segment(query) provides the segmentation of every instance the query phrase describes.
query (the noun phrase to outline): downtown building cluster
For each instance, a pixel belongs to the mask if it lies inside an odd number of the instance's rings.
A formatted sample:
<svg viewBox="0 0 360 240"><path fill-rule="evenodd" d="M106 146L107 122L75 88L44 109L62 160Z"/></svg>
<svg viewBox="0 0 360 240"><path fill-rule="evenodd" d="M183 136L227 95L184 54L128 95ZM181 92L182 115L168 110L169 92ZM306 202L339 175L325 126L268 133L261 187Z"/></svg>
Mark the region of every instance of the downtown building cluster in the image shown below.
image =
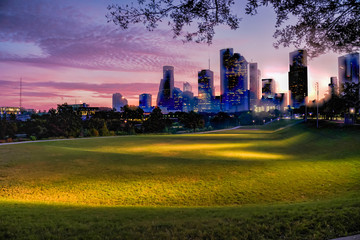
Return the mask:
<svg viewBox="0 0 360 240"><path fill-rule="evenodd" d="M215 97L214 78L214 73L209 69L205 69L198 72L198 96L194 96L191 85L187 82L184 83L182 91L174 86L175 79L173 66L163 66L163 77L160 82L159 91L157 95L156 105L161 109L163 113L180 111L185 112L191 112L189 111L216 113L221 111L230 113L243 111L266 112L276 109L281 111L285 111L290 108L300 108L308 103L308 78L307 55L305 50L299 50L289 53L288 92L282 93L276 92L276 80L269 78L261 79L261 72L258 67L258 63L248 63L244 57L238 53L234 53L232 48L220 50L220 95ZM359 84L359 53L354 52L343 56L338 57L338 76L332 76L328 85L328 91L327 96L342 95L346 84ZM70 105L76 110L80 109L84 116L98 111L111 111L109 110L121 111L121 108L129 103L121 93L114 93L112 99L112 108L102 107L91 107L86 103ZM34 109L25 109L21 107L0 106L0 117L14 115L20 120L28 120L32 114L42 113ZM139 107L143 109L145 113L150 113L154 108L152 101L152 95L148 93L144 93L139 96ZM355 90L360 100L360 92L358 86Z"/></svg>
<svg viewBox="0 0 360 240"><path fill-rule="evenodd" d="M297 50L289 53L288 92L280 93L276 91L276 81L271 78L261 79L261 73L257 63L249 63L243 55L234 52L232 48L229 48L220 50L220 96L215 96L214 77L214 72L209 69L203 69L198 72L198 96L194 96L191 85L186 81L183 85L183 91L175 86L174 66L163 66L163 77L160 82L159 89L156 101L156 106L160 108L163 113L180 111L185 112L190 111L216 113L221 111L231 113L247 111L253 111L258 112L276 110L285 111L290 108L297 109L307 104L308 100L308 81L307 52L304 50ZM346 83L359 83L359 53L352 53L338 58L339 70L339 81L337 77L330 77L329 93L338 94L342 87ZM146 112L151 112L154 107L152 105L152 95L148 93L144 93L139 96L139 107ZM113 108L118 110L128 102L119 93L113 94Z"/></svg>

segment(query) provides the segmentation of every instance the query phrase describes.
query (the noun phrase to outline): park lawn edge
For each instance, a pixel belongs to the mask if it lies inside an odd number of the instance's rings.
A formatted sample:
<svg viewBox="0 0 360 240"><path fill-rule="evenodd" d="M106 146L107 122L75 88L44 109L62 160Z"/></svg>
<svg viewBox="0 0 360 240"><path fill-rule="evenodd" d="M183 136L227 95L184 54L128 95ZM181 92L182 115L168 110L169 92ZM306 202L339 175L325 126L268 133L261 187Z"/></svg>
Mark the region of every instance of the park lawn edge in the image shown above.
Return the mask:
<svg viewBox="0 0 360 240"><path fill-rule="evenodd" d="M97 207L75 206L60 204L48 204L15 202L0 200L0 239L7 239L227 239L231 238L236 239L328 239L360 233L360 195L356 193L350 193L345 196L332 199L298 203L288 203L256 205L250 205L235 207L128 207L124 206L114 207L107 206Z"/></svg>

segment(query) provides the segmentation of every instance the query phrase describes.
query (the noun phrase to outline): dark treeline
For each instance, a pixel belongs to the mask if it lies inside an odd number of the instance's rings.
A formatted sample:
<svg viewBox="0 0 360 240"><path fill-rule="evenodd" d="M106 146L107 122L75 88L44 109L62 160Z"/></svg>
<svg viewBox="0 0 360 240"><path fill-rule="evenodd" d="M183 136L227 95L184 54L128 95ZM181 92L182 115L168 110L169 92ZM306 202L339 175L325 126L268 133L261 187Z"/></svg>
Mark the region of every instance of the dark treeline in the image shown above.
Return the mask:
<svg viewBox="0 0 360 240"><path fill-rule="evenodd" d="M280 116L280 111L276 110L270 113L262 113L255 115L250 112L235 113L230 115L224 112L220 112L216 114L212 113L179 112L163 114L159 108L155 108L149 115L145 115L141 108L128 106L124 106L121 112L109 111L100 111L88 116L82 116L80 112L75 110L67 104L63 104L54 109L49 110L47 114L33 114L30 119L23 121L17 121L15 115L3 116L0 120L0 139L4 140L11 141L15 138L23 138L33 140L39 139L81 137L104 136L109 136L144 133L173 133L192 132L226 128L240 125L263 124L263 120L267 121Z"/></svg>
<svg viewBox="0 0 360 240"><path fill-rule="evenodd" d="M308 105L307 110L304 105L298 109L294 109L290 108L284 113L276 109L269 112L262 112L256 113L250 112L242 112L229 114L222 112L216 113L174 112L176 113L163 114L159 108L155 108L150 115L146 115L140 107L124 106L121 112L109 111L100 111L90 115L83 116L81 110L74 110L72 106L66 104L58 105L57 109L50 109L47 114L33 114L30 119L23 121L17 120L15 115L9 115L0 117L0 141L11 141L15 138L19 140L24 139L36 140L37 139L60 138L101 136L109 136L144 133L177 133L203 131L226 128L241 125L258 125L276 118L280 117L284 114L292 117L296 116L302 117L306 111L309 118L316 118L317 107L317 103L313 102ZM319 114L321 118L332 120L339 117L345 118L345 122L352 123L356 122L360 108L359 93L359 84L350 83L345 85L340 94L330 93L327 99L319 102Z"/></svg>

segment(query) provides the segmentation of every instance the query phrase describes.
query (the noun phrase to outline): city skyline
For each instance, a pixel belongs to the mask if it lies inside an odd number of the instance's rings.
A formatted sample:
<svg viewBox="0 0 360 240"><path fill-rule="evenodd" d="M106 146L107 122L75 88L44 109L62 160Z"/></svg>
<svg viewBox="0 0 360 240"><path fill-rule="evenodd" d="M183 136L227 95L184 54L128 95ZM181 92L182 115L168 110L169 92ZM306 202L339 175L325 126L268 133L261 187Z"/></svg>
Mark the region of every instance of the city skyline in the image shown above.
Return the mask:
<svg viewBox="0 0 360 240"><path fill-rule="evenodd" d="M181 39L173 39L170 31L161 28L149 33L140 25L125 31L117 30L116 26L106 22L106 5L117 2L108 0L100 3L93 1L64 2L36 1L29 3L25 1L4 1L0 7L0 12L3 17L0 23L2 30L0 37L0 86L2 90L1 106L19 106L19 80L23 78L23 104L24 108L49 109L63 103L85 102L93 106L112 107L112 93L120 92L133 105L138 105L139 94L148 93L152 94L152 102L155 104L163 67L167 65L174 66L174 87L182 88L183 83L188 82L192 85L194 94L197 95L198 72L208 68L210 58L210 68L214 73L215 95L220 95L220 76L219 49L233 48L250 62L256 62L263 78L272 78L277 82L278 92L286 92L288 83L288 53L297 49L291 47L277 50L272 47L273 40L272 36L275 19L272 9L262 8L257 16L245 16L237 31L219 27L213 45L189 43L183 44ZM338 76L338 57L344 55L331 53L309 61L309 100L315 97L314 85L317 80L320 84L321 90L320 96L327 92L330 77Z"/></svg>

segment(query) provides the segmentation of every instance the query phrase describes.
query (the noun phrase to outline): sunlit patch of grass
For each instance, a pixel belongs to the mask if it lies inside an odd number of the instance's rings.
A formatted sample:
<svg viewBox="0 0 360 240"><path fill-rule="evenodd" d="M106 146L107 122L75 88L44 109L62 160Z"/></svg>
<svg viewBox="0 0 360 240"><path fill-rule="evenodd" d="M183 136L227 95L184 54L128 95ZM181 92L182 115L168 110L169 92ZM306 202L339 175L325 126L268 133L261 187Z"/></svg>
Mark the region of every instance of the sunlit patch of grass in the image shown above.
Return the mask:
<svg viewBox="0 0 360 240"><path fill-rule="evenodd" d="M109 147L104 147L104 146L97 148L77 148L65 147L68 149L78 151L86 151L104 153L112 153L131 154L135 154L139 153L148 155L150 154L154 155L169 156L179 155L189 153L193 153L193 151L199 151L216 150L218 151L222 149L237 148L246 148L254 145L251 143L227 143L223 144L219 143L199 144L180 144L172 143L174 144L164 143L155 143L151 144L131 147L124 147L120 146L114 147L115 146Z"/></svg>
<svg viewBox="0 0 360 240"><path fill-rule="evenodd" d="M224 151L218 152L210 151L207 155L213 156L217 156L234 159L244 159L263 160L267 160L265 159L272 160L290 159L290 156L286 155L270 153L255 152L245 151L236 151L232 150L234 151Z"/></svg>

